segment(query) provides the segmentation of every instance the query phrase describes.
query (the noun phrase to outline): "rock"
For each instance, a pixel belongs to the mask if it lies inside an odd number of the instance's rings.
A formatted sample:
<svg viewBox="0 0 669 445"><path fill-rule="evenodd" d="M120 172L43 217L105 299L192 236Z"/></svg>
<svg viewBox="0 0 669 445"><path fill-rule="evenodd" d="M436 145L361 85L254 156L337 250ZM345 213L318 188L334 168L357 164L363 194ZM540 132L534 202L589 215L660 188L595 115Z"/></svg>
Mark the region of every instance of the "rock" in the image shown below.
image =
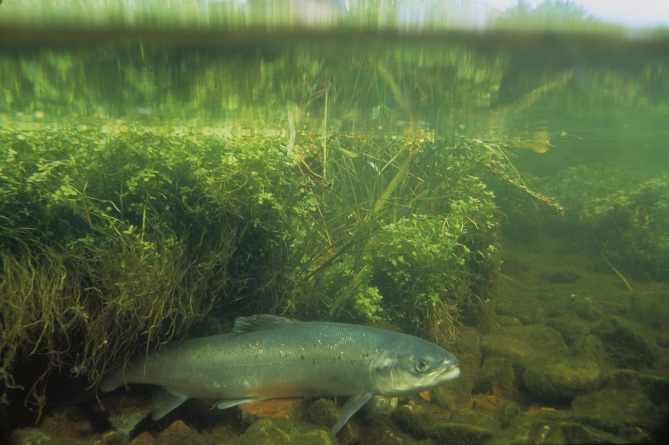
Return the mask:
<svg viewBox="0 0 669 445"><path fill-rule="evenodd" d="M659 405L667 402L667 398L669 394L669 379L665 376L658 376L644 373L632 370L622 370L618 369L607 373L604 379L604 385L620 389L635 389L646 394L653 403Z"/></svg>
<svg viewBox="0 0 669 445"><path fill-rule="evenodd" d="M579 340L588 334L590 330L587 324L583 321L575 317L561 316L557 316L547 321L547 325L557 330L562 336L568 346L571 346Z"/></svg>
<svg viewBox="0 0 669 445"><path fill-rule="evenodd" d="M495 317L495 321L499 326L506 327L513 327L522 326L522 323L517 318L509 316L501 315L496 315Z"/></svg>
<svg viewBox="0 0 669 445"><path fill-rule="evenodd" d="M397 408L398 404L398 398L396 397L391 398L378 395L375 395L365 404L361 410L364 414L381 415L387 415L391 413ZM430 397L430 393L427 391L427 397Z"/></svg>
<svg viewBox="0 0 669 445"><path fill-rule="evenodd" d="M449 421L446 423L455 423L476 425L480 427L489 428L493 427L494 423L493 418L486 413L465 407L459 407L452 412Z"/></svg>
<svg viewBox="0 0 669 445"><path fill-rule="evenodd" d="M103 433L101 438L94 441L93 444L96 445L125 445L127 442L127 437L123 434L116 431L109 431L104 433Z"/></svg>
<svg viewBox="0 0 669 445"><path fill-rule="evenodd" d="M251 425L243 435L238 439L238 445L290 445L294 444L307 445L336 445L329 431L328 431L294 423L279 419L266 418L258 421Z"/></svg>
<svg viewBox="0 0 669 445"><path fill-rule="evenodd" d="M522 412L519 406L514 402L509 401L501 405L495 414L495 418L503 428L508 428L514 420L522 415Z"/></svg>
<svg viewBox="0 0 669 445"><path fill-rule="evenodd" d="M341 408L331 399L322 398L316 400L310 404L303 414L300 420L316 425L320 426L326 429L331 429L338 419L341 413Z"/></svg>
<svg viewBox="0 0 669 445"><path fill-rule="evenodd" d="M512 364L509 359L502 357L490 357L484 361L475 386L475 393L481 393L490 394L500 399L510 399L514 392L514 382L515 376Z"/></svg>
<svg viewBox="0 0 669 445"><path fill-rule="evenodd" d="M522 375L526 365L530 358L537 355L538 351L524 341L505 336L495 335L483 336L481 346L484 356L489 357L499 357L506 358L511 361L517 376Z"/></svg>
<svg viewBox="0 0 669 445"><path fill-rule="evenodd" d="M461 371L460 377L432 390L431 397L431 402L440 407L449 409L456 404L462 404L471 405L471 394L482 357L482 352L481 345L482 337L478 331L474 328L468 327L461 327L457 329L456 339L441 346L455 355L458 359Z"/></svg>
<svg viewBox="0 0 669 445"><path fill-rule="evenodd" d="M393 422L391 416L381 415L377 416L371 415L365 417L362 422L364 427L360 429L360 436L358 442L351 442L338 434L337 438L340 444L347 444L357 443L362 444L397 445L430 445L429 439L418 441L411 436L399 430Z"/></svg>
<svg viewBox="0 0 669 445"><path fill-rule="evenodd" d="M475 445L487 443L491 439L493 434L491 429L473 424L466 423L442 422L435 426L430 436L434 443L442 445L464 444Z"/></svg>
<svg viewBox="0 0 669 445"><path fill-rule="evenodd" d="M12 430L10 443L18 445L39 444L59 445L86 444L109 445L124 445L127 441L127 437L115 431L102 432L110 426L102 419L98 419L94 414L76 406L67 406L47 412L38 428L29 428Z"/></svg>
<svg viewBox="0 0 669 445"><path fill-rule="evenodd" d="M402 405L394 412L393 419L400 428L419 439L431 439L433 443L450 445L457 443L477 444L487 442L492 436L491 427L492 419L485 414L465 408L460 408L454 412L451 420L447 421L440 420L427 408L414 405Z"/></svg>
<svg viewBox="0 0 669 445"><path fill-rule="evenodd" d="M516 318L523 324L530 325L542 322L545 316L544 312L546 305L539 300L534 292L528 291L517 291L498 300L495 308L496 314Z"/></svg>
<svg viewBox="0 0 669 445"><path fill-rule="evenodd" d="M45 415L40 425L39 429L50 436L66 437L73 438L84 438L92 436L97 432L95 427L92 424L89 417L78 406L66 406L49 412Z"/></svg>
<svg viewBox="0 0 669 445"><path fill-rule="evenodd" d="M503 258L503 262L501 266L501 272L506 275L518 275L523 272L526 272L530 270L530 263L521 257L507 252Z"/></svg>
<svg viewBox="0 0 669 445"><path fill-rule="evenodd" d="M533 394L540 397L547 397L553 399L570 399L587 392L596 390L600 382L601 374L599 366L594 362L585 359L574 357L538 357L528 363L523 376L523 381L527 389Z"/></svg>
<svg viewBox="0 0 669 445"><path fill-rule="evenodd" d="M536 350L551 356L560 355L566 355L568 352L568 348L561 334L555 329L549 326L536 324L532 325L506 328L503 332L504 337L511 338L525 342Z"/></svg>
<svg viewBox="0 0 669 445"><path fill-rule="evenodd" d="M600 363L606 363L606 354L601 339L595 335L590 334L581 338L572 346L571 351L572 355Z"/></svg>
<svg viewBox="0 0 669 445"><path fill-rule="evenodd" d="M56 445L64 445L67 443L65 438L57 439L59 438L53 438L48 434L35 428L22 428L11 431L10 436L10 443L14 445L31 445L35 444Z"/></svg>
<svg viewBox="0 0 669 445"><path fill-rule="evenodd" d="M365 428L364 434L365 436L361 442L367 444L399 445L430 445L429 440L418 442L410 436L387 426L384 427L373 425L369 429Z"/></svg>
<svg viewBox="0 0 669 445"><path fill-rule="evenodd" d="M433 413L426 407L413 404L400 405L393 413L392 418L396 425L403 431L418 439L425 439L429 437L434 426L439 422Z"/></svg>
<svg viewBox="0 0 669 445"><path fill-rule="evenodd" d="M151 411L151 396L148 391L139 389L131 394L125 391L116 391L105 396L102 401L104 405L96 404L93 408L99 415L105 416L114 429L127 437L132 437L138 429L140 430L151 422L149 415Z"/></svg>
<svg viewBox="0 0 669 445"><path fill-rule="evenodd" d="M331 399L322 398L311 403L301 416L300 420L311 424L320 426L325 430L329 432L335 424L340 416L341 412L341 408ZM357 441L359 437L359 430L356 424L353 420L358 414L356 413L342 428L338 433L337 437L344 439L352 444Z"/></svg>
<svg viewBox="0 0 669 445"><path fill-rule="evenodd" d="M249 425L262 418L270 417L275 418L280 418L288 420L295 417L295 413L305 402L301 399L273 399L259 402L246 403L240 406L241 412L242 422Z"/></svg>
<svg viewBox="0 0 669 445"><path fill-rule="evenodd" d="M573 410L570 414L572 419L586 425L612 432L617 435L624 437L630 442L650 442L654 440L648 435L648 431L663 431L663 434L657 434L657 439L661 438L666 432L667 406L665 402L662 406L655 406L646 395L634 389L627 389L605 388L598 391L578 397L571 403Z"/></svg>
<svg viewBox="0 0 669 445"><path fill-rule="evenodd" d="M472 406L474 410L482 412L491 415L495 413L504 402L503 400L493 395L487 394L475 394L473 397L473 402Z"/></svg>
<svg viewBox="0 0 669 445"><path fill-rule="evenodd" d="M47 445L123 445L127 442L125 436L115 431L112 431L83 438L52 435L35 428L25 428L12 431L10 437L10 443L13 445L34 445L38 444Z"/></svg>
<svg viewBox="0 0 669 445"><path fill-rule="evenodd" d="M661 351L652 334L647 328L633 321L614 316L603 320L594 327L593 332L602 340L608 360L614 367L639 369L652 366L661 356Z"/></svg>
<svg viewBox="0 0 669 445"><path fill-rule="evenodd" d="M155 445L208 445L208 443L200 433L186 425L182 420L176 420L168 428L160 433L156 439Z"/></svg>
<svg viewBox="0 0 669 445"><path fill-rule="evenodd" d="M471 395L474 384L472 378L468 375L466 370L463 370L460 377L436 388L431 391L431 403L441 408L450 409L457 405L462 405L471 407L472 402Z"/></svg>
<svg viewBox="0 0 669 445"><path fill-rule="evenodd" d="M567 267L566 269L557 270L543 271L540 274L541 278L548 282L552 284L572 284L581 279L580 274L576 271Z"/></svg>
<svg viewBox="0 0 669 445"><path fill-rule="evenodd" d="M156 439L150 433L145 431L140 434L136 437L130 441L128 445L153 445L156 443Z"/></svg>
<svg viewBox="0 0 669 445"><path fill-rule="evenodd" d="M541 416L527 418L523 417L517 418L507 430L490 441L489 445L506 445L510 443L519 444L539 444L600 443L628 443L625 439L603 431L570 421L566 418L558 420L547 419Z"/></svg>

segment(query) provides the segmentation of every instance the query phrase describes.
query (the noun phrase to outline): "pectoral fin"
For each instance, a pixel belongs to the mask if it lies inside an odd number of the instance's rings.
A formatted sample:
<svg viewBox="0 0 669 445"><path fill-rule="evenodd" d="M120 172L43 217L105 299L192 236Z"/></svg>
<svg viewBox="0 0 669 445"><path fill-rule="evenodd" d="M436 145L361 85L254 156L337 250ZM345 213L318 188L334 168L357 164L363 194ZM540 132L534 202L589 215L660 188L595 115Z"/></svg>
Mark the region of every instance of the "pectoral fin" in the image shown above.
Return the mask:
<svg viewBox="0 0 669 445"><path fill-rule="evenodd" d="M151 416L153 420L159 420L171 411L179 406L186 401L188 397L171 391L166 388L158 387L152 392L152 414Z"/></svg>
<svg viewBox="0 0 669 445"><path fill-rule="evenodd" d="M340 416L336 423L332 429L332 434L335 435L345 424L365 403L371 399L375 392L368 388L363 390L358 394L350 398L344 405Z"/></svg>
<svg viewBox="0 0 669 445"><path fill-rule="evenodd" d="M254 398L249 398L245 399L241 399L227 400L222 401L216 405L218 409L225 409L233 407L241 404L260 401L266 399Z"/></svg>

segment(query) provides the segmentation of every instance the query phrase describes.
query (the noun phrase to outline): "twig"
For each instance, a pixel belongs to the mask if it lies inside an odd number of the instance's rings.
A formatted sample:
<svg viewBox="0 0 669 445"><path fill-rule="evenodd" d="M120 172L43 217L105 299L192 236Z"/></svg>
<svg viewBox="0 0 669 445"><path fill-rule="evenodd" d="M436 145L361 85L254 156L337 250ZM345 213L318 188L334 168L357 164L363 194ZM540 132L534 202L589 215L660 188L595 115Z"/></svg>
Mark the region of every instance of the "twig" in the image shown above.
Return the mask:
<svg viewBox="0 0 669 445"><path fill-rule="evenodd" d="M533 287L531 287L527 286L520 282L504 274L500 273L499 274L500 276L509 280L510 281L527 289L533 289Z"/></svg>
<svg viewBox="0 0 669 445"><path fill-rule="evenodd" d="M633 290L626 279L623 276L619 271L615 269L604 255L602 251L600 249L600 253L604 260L619 277L623 281L630 292L633 292Z"/></svg>

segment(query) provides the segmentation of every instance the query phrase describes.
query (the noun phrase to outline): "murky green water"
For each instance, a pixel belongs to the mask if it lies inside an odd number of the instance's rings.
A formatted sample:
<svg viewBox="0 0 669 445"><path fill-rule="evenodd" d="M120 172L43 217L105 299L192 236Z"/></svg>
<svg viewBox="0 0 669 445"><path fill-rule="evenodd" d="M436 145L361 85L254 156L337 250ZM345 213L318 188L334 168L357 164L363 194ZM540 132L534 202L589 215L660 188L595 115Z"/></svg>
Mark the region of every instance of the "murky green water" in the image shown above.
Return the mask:
<svg viewBox="0 0 669 445"><path fill-rule="evenodd" d="M404 398L357 415L338 436L342 443L542 443L663 441L666 431L669 354L669 143L669 52L660 32L634 40L601 25L581 23L570 33L521 32L500 26L486 34L428 27L417 33L395 33L403 27L385 10L332 13L327 20L288 21L261 31L237 3L225 11L223 4L207 9L208 25L203 27L197 7L183 16L183 28L129 26L127 11L108 28L48 28L0 34L0 326L0 386L3 392L3 433L19 444L42 440L125 443L141 432L145 440L207 440L213 443L250 443L290 436L294 442L332 443L322 432L332 427L341 406L327 400L307 401L265 419L259 408L210 412L210 401L191 400L159 422L142 421L150 403L140 389L91 400L91 389L107 371L170 340L229 332L234 317L268 312L298 319L372 324L419 336L442 345L460 359L462 377L422 396ZM176 19L167 11L157 23ZM357 27L337 28L337 19ZM243 17L252 22L235 30Z"/></svg>

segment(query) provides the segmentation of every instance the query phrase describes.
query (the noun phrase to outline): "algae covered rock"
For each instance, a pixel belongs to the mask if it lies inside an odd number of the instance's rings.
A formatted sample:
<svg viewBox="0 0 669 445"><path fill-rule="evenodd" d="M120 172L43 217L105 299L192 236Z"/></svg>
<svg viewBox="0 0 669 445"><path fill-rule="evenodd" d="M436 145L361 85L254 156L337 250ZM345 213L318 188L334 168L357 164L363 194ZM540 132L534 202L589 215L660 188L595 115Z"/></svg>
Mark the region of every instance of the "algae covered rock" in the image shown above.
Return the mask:
<svg viewBox="0 0 669 445"><path fill-rule="evenodd" d="M520 418L508 430L491 441L490 445L525 444L550 443L555 444L588 443L630 443L626 439L576 422L572 422L567 419L561 420L548 420L541 417L535 418Z"/></svg>
<svg viewBox="0 0 669 445"><path fill-rule="evenodd" d="M597 389L601 378L601 372L599 366L594 362L585 359L574 357L536 357L528 363L523 376L523 381L528 390L533 394L540 397L547 397L557 399L569 399L581 394Z"/></svg>
<svg viewBox="0 0 669 445"><path fill-rule="evenodd" d="M476 392L490 394L503 399L510 399L514 392L514 384L515 376L513 366L509 359L502 357L492 357L485 360L477 380Z"/></svg>
<svg viewBox="0 0 669 445"><path fill-rule="evenodd" d="M603 320L593 329L593 333L601 339L609 361L616 367L638 369L652 366L661 356L661 350L650 332L643 326L633 321L614 316Z"/></svg>
<svg viewBox="0 0 669 445"><path fill-rule="evenodd" d="M549 355L562 355L568 352L567 346L561 334L555 329L551 327L539 324L534 325L511 327L505 329L504 334L505 336L520 340L528 344L537 350Z"/></svg>
<svg viewBox="0 0 669 445"><path fill-rule="evenodd" d="M547 324L558 331L562 336L567 344L567 345L571 346L589 333L589 328L587 324L576 317L559 316L549 320Z"/></svg>
<svg viewBox="0 0 669 445"><path fill-rule="evenodd" d="M607 373L604 379L604 386L610 386L619 389L634 389L643 393L656 404L666 404L669 393L669 378L666 376L661 376L643 373L638 371L623 369L618 369Z"/></svg>
<svg viewBox="0 0 669 445"><path fill-rule="evenodd" d="M341 414L341 408L334 400L327 398L320 398L311 403L302 414L299 420L318 426L329 432L336 423ZM349 420L338 433L337 437L344 439L349 442L353 443L359 441L359 429L357 423Z"/></svg>
<svg viewBox="0 0 669 445"><path fill-rule="evenodd" d="M441 445L463 444L474 445L488 443L493 435L493 431L489 428L467 423L442 422L433 429L431 436L434 443Z"/></svg>
<svg viewBox="0 0 669 445"><path fill-rule="evenodd" d="M514 402L509 401L501 405L495 414L495 418L504 429L510 426L514 420L522 415L522 411L520 407Z"/></svg>
<svg viewBox="0 0 669 445"><path fill-rule="evenodd" d="M239 438L238 445L262 445L266 444L279 445L289 445L293 444L308 445L336 445L332 437L328 431L304 425L297 424L279 419L268 419L270 418L257 421Z"/></svg>
<svg viewBox="0 0 669 445"><path fill-rule="evenodd" d="M627 426L632 425L648 430L654 429L666 420L666 409L664 419L662 410L652 403L646 395L636 389L627 389L606 388L589 394L577 397L572 403L573 413L574 418L582 422L602 429L615 430L623 432L627 430Z"/></svg>
<svg viewBox="0 0 669 445"><path fill-rule="evenodd" d="M454 354L458 359L462 371L459 378L432 390L431 397L431 402L440 407L450 409L459 404L471 404L471 393L475 383L482 358L482 353L481 346L482 336L475 328L464 326L458 328L456 339L445 343L443 347Z"/></svg>
<svg viewBox="0 0 669 445"><path fill-rule="evenodd" d="M393 421L404 431L416 438L421 439L428 438L433 427L438 421L433 412L425 407L413 404L400 405L392 414Z"/></svg>
<svg viewBox="0 0 669 445"><path fill-rule="evenodd" d="M190 427L180 420L174 422L166 429L160 433L155 442L156 445L206 445L208 442L198 431Z"/></svg>
<svg viewBox="0 0 669 445"><path fill-rule="evenodd" d="M416 438L421 439L431 439L434 444L452 444L456 443L477 444L483 444L490 440L493 434L492 426L493 422L491 416L465 408L461 408L455 411L451 420L447 421L438 419L429 409L415 405L402 405L394 412L393 419L400 428Z"/></svg>
<svg viewBox="0 0 669 445"><path fill-rule="evenodd" d="M530 359L538 354L538 351L525 342L511 337L501 336L484 336L481 346L484 356L501 357L509 359L513 365L514 369L518 372L524 371L527 363Z"/></svg>

